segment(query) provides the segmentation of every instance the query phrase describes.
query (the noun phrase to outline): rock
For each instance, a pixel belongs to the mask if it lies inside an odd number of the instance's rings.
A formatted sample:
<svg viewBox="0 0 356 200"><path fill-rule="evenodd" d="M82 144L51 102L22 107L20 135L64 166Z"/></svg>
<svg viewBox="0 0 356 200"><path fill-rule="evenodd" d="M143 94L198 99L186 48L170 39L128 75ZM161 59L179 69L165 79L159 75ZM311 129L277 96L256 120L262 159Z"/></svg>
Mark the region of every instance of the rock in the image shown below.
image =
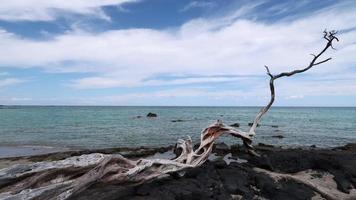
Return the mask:
<svg viewBox="0 0 356 200"><path fill-rule="evenodd" d="M193 145L193 150L195 150L199 148L200 144L201 143L197 143Z"/></svg>
<svg viewBox="0 0 356 200"><path fill-rule="evenodd" d="M271 125L272 128L278 128L278 125Z"/></svg>
<svg viewBox="0 0 356 200"><path fill-rule="evenodd" d="M184 120L179 119L177 120L171 120L171 122L184 122Z"/></svg>
<svg viewBox="0 0 356 200"><path fill-rule="evenodd" d="M231 196L232 200L239 200L243 199L243 196L241 195L237 195L231 194Z"/></svg>
<svg viewBox="0 0 356 200"><path fill-rule="evenodd" d="M239 127L241 125L238 123L234 123L229 126L235 127Z"/></svg>
<svg viewBox="0 0 356 200"><path fill-rule="evenodd" d="M316 148L316 145L312 145L309 147L313 148Z"/></svg>
<svg viewBox="0 0 356 200"><path fill-rule="evenodd" d="M176 148L178 147L177 144L176 144L173 149L173 153L176 155L176 159L180 154L181 156L182 150L181 148Z"/></svg>
<svg viewBox="0 0 356 200"><path fill-rule="evenodd" d="M250 122L249 124L248 122L248 126L252 126L254 124ZM261 124L257 124L257 127L261 126L259 125Z"/></svg>
<svg viewBox="0 0 356 200"><path fill-rule="evenodd" d="M273 145L261 143L258 143L258 146L267 147L275 147Z"/></svg>
<svg viewBox="0 0 356 200"><path fill-rule="evenodd" d="M230 151L230 147L226 144L222 142L223 143L216 143L213 148L213 151L219 154L221 153L225 154L223 153L228 153Z"/></svg>
<svg viewBox="0 0 356 200"><path fill-rule="evenodd" d="M345 194L350 194L356 183L356 158L355 144L349 144L343 147L339 147L339 151L334 151L327 149L286 149L276 148L270 145L260 144L254 148L261 156L257 157L248 155L241 152L238 153L238 158L244 157L248 162L244 163L231 162L228 166L223 160L208 161L196 168L186 169L184 176L173 175L150 181L142 185L135 186L125 185L109 185L99 182L91 186L84 191L73 197L72 200L94 200L98 199L109 200L117 199L128 200L158 200L162 199L167 200L189 200L204 199L208 200L217 199L256 199L291 200L314 199L315 193L312 189L305 185L292 180L285 180L275 181L275 179L267 174L258 172L254 169L259 168L274 172L293 175L302 171L309 171L310 175L315 179L321 179L326 174L331 174L336 184L332 186L333 191L337 186L337 189ZM227 145L223 143L218 143L214 148L226 150ZM242 145L235 144L230 147L231 151L239 151ZM139 147L131 150L134 151L139 151ZM107 152L113 153L111 148ZM120 152L123 149L114 151ZM162 149L155 149L156 152ZM146 151L151 151L151 149L146 149Z"/></svg>
<svg viewBox="0 0 356 200"><path fill-rule="evenodd" d="M138 119L141 118L142 118L142 116L135 116L137 117L133 117Z"/></svg>
<svg viewBox="0 0 356 200"><path fill-rule="evenodd" d="M145 116L148 117L156 117L159 116L155 113L150 112Z"/></svg>
<svg viewBox="0 0 356 200"><path fill-rule="evenodd" d="M344 146L342 147L339 147L340 149L345 150L356 152L356 143L349 143Z"/></svg>
<svg viewBox="0 0 356 200"><path fill-rule="evenodd" d="M282 139L286 136L280 135L275 135L271 137L275 138Z"/></svg>
<svg viewBox="0 0 356 200"><path fill-rule="evenodd" d="M243 145L235 144L234 144L230 146L230 149L231 153L238 153L244 150L245 149Z"/></svg>

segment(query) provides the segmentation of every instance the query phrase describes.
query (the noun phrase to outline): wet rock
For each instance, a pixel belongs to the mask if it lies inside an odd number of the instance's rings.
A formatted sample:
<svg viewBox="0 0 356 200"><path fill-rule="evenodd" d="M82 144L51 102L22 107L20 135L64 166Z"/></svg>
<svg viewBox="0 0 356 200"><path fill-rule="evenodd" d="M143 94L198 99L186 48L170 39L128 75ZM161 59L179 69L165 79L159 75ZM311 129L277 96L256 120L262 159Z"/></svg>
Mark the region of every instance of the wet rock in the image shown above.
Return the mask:
<svg viewBox="0 0 356 200"><path fill-rule="evenodd" d="M272 128L278 128L280 126L276 125L271 125Z"/></svg>
<svg viewBox="0 0 356 200"><path fill-rule="evenodd" d="M181 156L182 150L181 148L176 148L178 147L177 144L174 146L173 152L176 156L176 159L180 154Z"/></svg>
<svg viewBox="0 0 356 200"><path fill-rule="evenodd" d="M270 137L281 139L282 139L286 136L280 135L274 135Z"/></svg>
<svg viewBox="0 0 356 200"><path fill-rule="evenodd" d="M247 126L252 126L254 124L251 122L247 124L249 125ZM259 125L261 124L257 124L257 127L261 126Z"/></svg>
<svg viewBox="0 0 356 200"><path fill-rule="evenodd" d="M231 162L228 166L223 160L208 161L199 167L191 169L187 169L184 176L170 176L152 181L143 185L134 187L128 186L110 186L99 184L93 186L79 194L74 199L86 199L90 200L103 199L145 200L150 199L158 200L162 199L173 200L187 200L204 199L208 200L219 199L255 199L292 200L311 199L315 196L315 192L309 187L291 180L284 180L276 181L267 174L257 172L253 169L259 168L280 173L288 173L293 174L301 171L312 170L317 173L311 175L316 178L320 178L324 172L332 174L339 190L348 193L356 186L356 149L352 148L353 145L347 145L341 148L337 151L333 151L329 149L283 149L260 143L255 149L260 155L259 157L255 156L251 156L242 152L238 152L238 158L244 157L248 162L244 163ZM233 145L227 150L225 145L221 143L217 145L224 147L222 148L225 152L240 151L244 145Z"/></svg>
<svg viewBox="0 0 356 200"><path fill-rule="evenodd" d="M354 151L355 153L356 149L356 143L349 143L343 146L344 147L339 147L339 149L344 150L350 151Z"/></svg>
<svg viewBox="0 0 356 200"><path fill-rule="evenodd" d="M159 116L155 113L150 112L145 116L148 117L156 117Z"/></svg>
<svg viewBox="0 0 356 200"><path fill-rule="evenodd" d="M199 148L200 144L201 143L197 143L193 145L193 150L195 150Z"/></svg>
<svg viewBox="0 0 356 200"><path fill-rule="evenodd" d="M230 151L230 147L226 144L222 142L223 143L216 143L213 147L213 151L219 154L229 153L228 152Z"/></svg>
<svg viewBox="0 0 356 200"><path fill-rule="evenodd" d="M240 127L240 124L238 123L234 123L229 126L236 127Z"/></svg>
<svg viewBox="0 0 356 200"><path fill-rule="evenodd" d="M171 122L184 122L184 120L178 119L176 120L171 120Z"/></svg>
<svg viewBox="0 0 356 200"><path fill-rule="evenodd" d="M258 146L267 147L275 147L273 145L262 143L258 143Z"/></svg>

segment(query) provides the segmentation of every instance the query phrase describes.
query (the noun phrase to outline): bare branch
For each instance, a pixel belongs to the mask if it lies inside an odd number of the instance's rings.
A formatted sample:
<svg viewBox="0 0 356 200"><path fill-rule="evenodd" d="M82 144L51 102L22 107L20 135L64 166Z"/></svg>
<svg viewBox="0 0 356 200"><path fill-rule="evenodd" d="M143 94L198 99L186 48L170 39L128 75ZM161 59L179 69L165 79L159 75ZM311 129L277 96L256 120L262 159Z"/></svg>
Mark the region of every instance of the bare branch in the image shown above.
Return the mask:
<svg viewBox="0 0 356 200"><path fill-rule="evenodd" d="M313 66L315 66L326 62L332 59L331 57L329 58L328 58L319 62L313 64Z"/></svg>
<svg viewBox="0 0 356 200"><path fill-rule="evenodd" d="M302 73L310 69L314 66L324 63L332 59L328 58L324 60L320 61L318 61L321 55L325 53L327 49L332 48L333 50L333 42L334 40L339 41L339 39L335 36L338 32L333 30L328 32L329 31L324 30L323 34L324 32L323 38L328 41L327 42L324 48L317 54L311 54L313 57L309 65L304 68L295 70L288 72L283 72L279 74L275 75L271 74L269 69L266 65L265 67L270 78L270 84L269 82L270 87L271 97L269 103L258 112L252 125L249 131L249 135L253 136L254 135L255 135L256 128L259 122L262 117L269 109L272 105L275 99L275 96L274 81L279 78L283 77L287 77L300 73Z"/></svg>

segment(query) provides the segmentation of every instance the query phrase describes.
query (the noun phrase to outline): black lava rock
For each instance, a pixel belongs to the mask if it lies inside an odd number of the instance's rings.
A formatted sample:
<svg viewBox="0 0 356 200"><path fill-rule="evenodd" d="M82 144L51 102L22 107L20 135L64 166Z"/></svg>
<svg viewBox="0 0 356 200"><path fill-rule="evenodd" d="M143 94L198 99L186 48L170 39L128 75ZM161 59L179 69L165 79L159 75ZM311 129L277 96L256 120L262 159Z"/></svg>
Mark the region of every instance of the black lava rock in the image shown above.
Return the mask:
<svg viewBox="0 0 356 200"><path fill-rule="evenodd" d="M156 117L159 116L155 113L150 112L145 116L148 117Z"/></svg>

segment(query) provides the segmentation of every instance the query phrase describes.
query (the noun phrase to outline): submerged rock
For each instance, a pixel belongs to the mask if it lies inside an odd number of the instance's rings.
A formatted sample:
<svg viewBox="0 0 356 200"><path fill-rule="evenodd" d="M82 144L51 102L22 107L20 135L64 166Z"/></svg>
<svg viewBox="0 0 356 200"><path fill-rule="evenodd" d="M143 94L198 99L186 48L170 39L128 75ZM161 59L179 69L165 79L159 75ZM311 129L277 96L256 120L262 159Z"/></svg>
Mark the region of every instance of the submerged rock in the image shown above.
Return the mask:
<svg viewBox="0 0 356 200"><path fill-rule="evenodd" d="M171 120L171 122L184 122L185 120L178 119L176 120Z"/></svg>
<svg viewBox="0 0 356 200"><path fill-rule="evenodd" d="M145 116L148 117L156 117L159 116L155 113L150 112Z"/></svg>
<svg viewBox="0 0 356 200"><path fill-rule="evenodd" d="M247 124L249 125L247 126L252 126L254 124L251 122ZM257 127L261 126L259 125L261 124L257 124Z"/></svg>
<svg viewBox="0 0 356 200"><path fill-rule="evenodd" d="M274 135L270 137L281 139L282 139L286 136L280 135Z"/></svg>
<svg viewBox="0 0 356 200"><path fill-rule="evenodd" d="M238 123L234 123L229 126L235 127L239 127L241 125Z"/></svg>

